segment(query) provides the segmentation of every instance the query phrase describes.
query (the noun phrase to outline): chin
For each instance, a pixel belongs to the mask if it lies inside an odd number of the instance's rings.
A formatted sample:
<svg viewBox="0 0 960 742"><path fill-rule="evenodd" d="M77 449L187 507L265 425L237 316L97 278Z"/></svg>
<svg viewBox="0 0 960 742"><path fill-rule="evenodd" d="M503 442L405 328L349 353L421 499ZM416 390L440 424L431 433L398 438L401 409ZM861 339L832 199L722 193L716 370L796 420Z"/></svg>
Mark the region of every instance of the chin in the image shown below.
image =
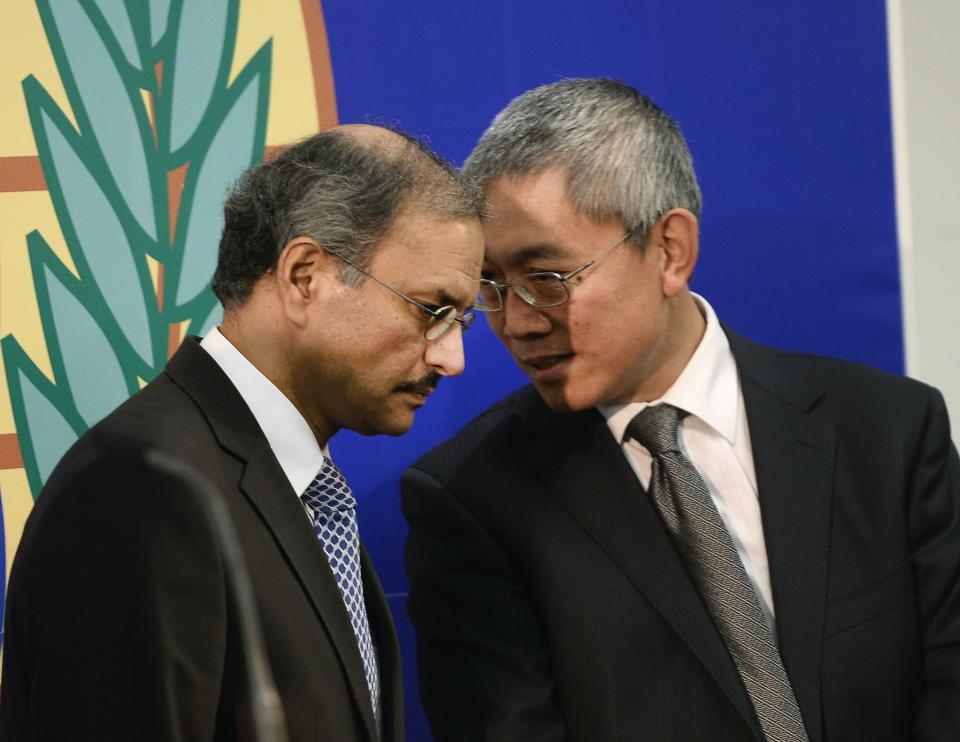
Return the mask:
<svg viewBox="0 0 960 742"><path fill-rule="evenodd" d="M383 419L379 421L377 433L394 437L402 435L409 431L414 421L414 415L412 412L408 414L399 414Z"/></svg>
<svg viewBox="0 0 960 742"><path fill-rule="evenodd" d="M586 410L597 405L597 401L586 395L578 395L561 386L542 386L534 384L544 402L554 411L560 413L572 413Z"/></svg>
<svg viewBox="0 0 960 742"><path fill-rule="evenodd" d="M388 417L382 417L375 419L368 419L362 423L356 422L352 425L345 425L345 427L361 435L368 436L382 435L399 436L409 431L413 422L413 415L398 415Z"/></svg>
<svg viewBox="0 0 960 742"><path fill-rule="evenodd" d="M411 423L404 425L399 425L386 427L378 432L381 434L396 437L400 436L406 433L410 430L412 424L412 420Z"/></svg>

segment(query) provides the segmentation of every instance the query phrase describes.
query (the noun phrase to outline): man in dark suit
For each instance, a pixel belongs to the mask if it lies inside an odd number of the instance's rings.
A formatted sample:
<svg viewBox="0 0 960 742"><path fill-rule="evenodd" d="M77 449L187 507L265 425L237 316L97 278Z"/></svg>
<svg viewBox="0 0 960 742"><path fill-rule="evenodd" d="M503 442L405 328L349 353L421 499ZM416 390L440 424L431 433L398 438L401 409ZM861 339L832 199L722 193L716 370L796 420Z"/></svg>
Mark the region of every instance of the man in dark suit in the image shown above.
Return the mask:
<svg viewBox="0 0 960 742"><path fill-rule="evenodd" d="M671 118L635 90L612 80L568 80L526 92L495 118L464 167L487 192L490 205L479 307L532 383L494 406L404 474L402 504L411 526L406 558L411 582L409 610L418 632L420 686L437 740L458 742L764 740L960 740L960 468L940 393L922 384L850 363L762 348L720 324L708 302L687 289L697 259L700 195L687 146Z"/></svg>
<svg viewBox="0 0 960 742"><path fill-rule="evenodd" d="M461 332L469 323L482 257L481 194L418 141L380 127L356 126L333 129L305 140L245 174L228 198L214 289L226 309L222 325L202 339L188 337L160 376L84 436L54 471L29 518L12 571L6 622L0 730L8 740L252 740L246 694L244 623L230 599L230 575L201 498L155 462L158 455L183 476L203 478L219 492L235 529L250 578L268 660L291 740L403 740L402 692L397 641L383 592L357 536L355 497L330 459L328 441L339 429L396 435L406 431L440 377L459 374L464 366Z"/></svg>

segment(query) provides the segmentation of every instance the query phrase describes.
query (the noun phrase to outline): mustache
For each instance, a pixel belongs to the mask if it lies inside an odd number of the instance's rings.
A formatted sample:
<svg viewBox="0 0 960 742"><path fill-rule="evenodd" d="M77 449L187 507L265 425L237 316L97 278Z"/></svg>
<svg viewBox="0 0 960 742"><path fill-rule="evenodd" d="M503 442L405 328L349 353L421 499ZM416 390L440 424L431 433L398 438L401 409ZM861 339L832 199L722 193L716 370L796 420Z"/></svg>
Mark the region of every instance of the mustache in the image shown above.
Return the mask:
<svg viewBox="0 0 960 742"><path fill-rule="evenodd" d="M432 394L439 382L441 376L436 372L430 372L417 380L404 382L396 386L396 391L410 392L426 396Z"/></svg>

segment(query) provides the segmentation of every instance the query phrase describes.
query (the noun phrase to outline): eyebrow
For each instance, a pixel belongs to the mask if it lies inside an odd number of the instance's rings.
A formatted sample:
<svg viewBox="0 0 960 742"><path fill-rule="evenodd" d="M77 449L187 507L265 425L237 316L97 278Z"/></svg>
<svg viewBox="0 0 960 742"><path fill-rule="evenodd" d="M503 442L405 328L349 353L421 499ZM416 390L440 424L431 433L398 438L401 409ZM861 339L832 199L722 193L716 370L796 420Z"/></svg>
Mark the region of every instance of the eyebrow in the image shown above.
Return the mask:
<svg viewBox="0 0 960 742"><path fill-rule="evenodd" d="M424 298L418 298L417 300L427 305L432 305L438 307L450 305L457 307L462 306L469 306L471 300L466 300L458 299L452 295L445 289L439 289L433 292L428 292L422 296L430 296L430 299ZM411 295L416 298L417 294L415 293Z"/></svg>
<svg viewBox="0 0 960 742"><path fill-rule="evenodd" d="M456 306L462 304L462 299L460 300L454 297L445 290L441 289L437 294L437 297L441 303L441 305L452 305Z"/></svg>

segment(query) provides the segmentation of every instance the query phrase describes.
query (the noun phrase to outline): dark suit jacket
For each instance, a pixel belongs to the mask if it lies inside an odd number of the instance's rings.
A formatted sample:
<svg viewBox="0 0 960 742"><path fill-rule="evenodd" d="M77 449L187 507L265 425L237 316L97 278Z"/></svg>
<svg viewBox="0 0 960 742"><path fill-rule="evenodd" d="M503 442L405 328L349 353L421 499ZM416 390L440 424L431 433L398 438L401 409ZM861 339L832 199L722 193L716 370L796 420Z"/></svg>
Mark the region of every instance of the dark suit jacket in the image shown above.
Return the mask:
<svg viewBox="0 0 960 742"><path fill-rule="evenodd" d="M159 378L105 419L73 447L49 479L27 523L12 570L6 619L0 723L3 738L20 742L31 740L249 740L241 695L243 675L236 617L227 599L222 554L195 498L163 486L136 462L144 446L154 447L197 468L220 490L237 531L254 590L268 656L282 701L291 740L375 741L373 711L354 635L335 580L303 509L248 407L210 356L189 337ZM366 601L380 666L383 740L397 742L403 739L402 701L398 645L386 601L366 553L362 562ZM118 438L139 442L117 446Z"/></svg>
<svg viewBox="0 0 960 742"><path fill-rule="evenodd" d="M568 415L553 414L528 387L496 405L404 474L403 507L411 526L406 556L411 583L409 610L418 633L420 685L437 741L612 742L763 739L735 667L658 515L599 413L594 410ZM941 395L925 385L844 362L772 351L728 332L740 374L753 448L781 652L812 741L960 740L960 470Z"/></svg>

